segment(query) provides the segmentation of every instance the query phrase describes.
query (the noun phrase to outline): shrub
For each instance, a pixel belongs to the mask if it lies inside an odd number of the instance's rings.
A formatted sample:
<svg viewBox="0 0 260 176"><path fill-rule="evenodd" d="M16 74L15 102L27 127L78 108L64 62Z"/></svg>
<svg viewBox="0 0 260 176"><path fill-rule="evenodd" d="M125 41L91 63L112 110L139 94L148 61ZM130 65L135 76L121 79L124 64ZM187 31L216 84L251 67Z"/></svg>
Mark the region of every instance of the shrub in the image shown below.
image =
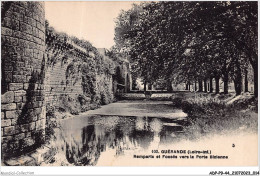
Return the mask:
<svg viewBox="0 0 260 176"><path fill-rule="evenodd" d="M209 133L216 133L220 134L228 131L244 129L246 130L257 131L257 113L253 113L245 111L241 111L241 106L228 105L218 100L211 98L205 98L201 99L196 99L198 100L191 99L184 101L182 101L181 106L184 112L188 114L187 120L192 124L187 126L184 129L185 135L186 133L188 137L193 139ZM244 107L249 102L242 102Z"/></svg>
<svg viewBox="0 0 260 176"><path fill-rule="evenodd" d="M54 128L58 127L57 126L56 118L55 113L55 107L49 105L47 106L46 107L46 122L45 135L45 139L47 142L50 141L51 138L54 137Z"/></svg>
<svg viewBox="0 0 260 176"><path fill-rule="evenodd" d="M247 98L241 99L238 100L233 102L230 106L237 109L244 110L250 108L250 109L255 111L256 113L257 111L258 103L256 98L252 97L251 98Z"/></svg>
<svg viewBox="0 0 260 176"><path fill-rule="evenodd" d="M75 97L71 97L68 95L62 95L59 97L59 101L57 105L56 106L59 111L64 112L69 112L74 115L78 115L81 110L79 101L74 98Z"/></svg>
<svg viewBox="0 0 260 176"><path fill-rule="evenodd" d="M55 107L53 106L47 105L46 108L46 117L50 118L54 118L55 116Z"/></svg>
<svg viewBox="0 0 260 176"><path fill-rule="evenodd" d="M92 103L96 103L99 104L101 99L101 98L100 94L96 94L92 96Z"/></svg>
<svg viewBox="0 0 260 176"><path fill-rule="evenodd" d="M179 108L182 106L182 98L176 97L178 98L174 98L172 99L173 105L174 107Z"/></svg>
<svg viewBox="0 0 260 176"><path fill-rule="evenodd" d="M90 98L85 95L81 94L78 95L78 100L81 105L81 106L85 105L91 101L91 98Z"/></svg>
<svg viewBox="0 0 260 176"><path fill-rule="evenodd" d="M108 99L105 93L102 92L100 98L101 96L100 103L101 101L101 105L105 105L109 103Z"/></svg>

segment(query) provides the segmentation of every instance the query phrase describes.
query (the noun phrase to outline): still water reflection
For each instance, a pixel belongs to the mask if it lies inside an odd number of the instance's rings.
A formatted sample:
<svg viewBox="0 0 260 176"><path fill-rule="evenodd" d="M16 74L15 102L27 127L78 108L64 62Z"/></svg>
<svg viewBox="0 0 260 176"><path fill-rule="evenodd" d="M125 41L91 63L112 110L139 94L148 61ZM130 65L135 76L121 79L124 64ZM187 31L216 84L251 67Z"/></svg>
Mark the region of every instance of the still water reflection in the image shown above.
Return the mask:
<svg viewBox="0 0 260 176"><path fill-rule="evenodd" d="M106 152L113 150L115 156L122 156L127 151L135 151L146 150L151 146L155 147L164 144L177 142L181 138L182 134L183 125L185 125L185 121L171 119L150 117L133 117L111 116L99 116L95 115L95 116L76 118L65 120L61 123L61 127L58 134L56 132L57 144L59 145L58 150L59 151L56 158L58 158L72 165L96 165L101 156L105 156Z"/></svg>

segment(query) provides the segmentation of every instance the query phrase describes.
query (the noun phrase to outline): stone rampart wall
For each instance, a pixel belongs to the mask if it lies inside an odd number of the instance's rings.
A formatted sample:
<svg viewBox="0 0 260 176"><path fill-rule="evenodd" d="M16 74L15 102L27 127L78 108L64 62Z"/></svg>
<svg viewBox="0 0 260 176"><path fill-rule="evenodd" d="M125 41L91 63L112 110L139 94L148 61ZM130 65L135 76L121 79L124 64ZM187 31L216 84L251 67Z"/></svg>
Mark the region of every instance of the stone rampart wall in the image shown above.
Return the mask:
<svg viewBox="0 0 260 176"><path fill-rule="evenodd" d="M2 157L8 157L17 152L21 153L28 150L41 143L44 139L45 117L44 92L44 87L43 82L45 74L44 70L45 64L45 59L44 55L45 49L45 20L44 3L40 2L2 2L1 5L2 14L1 23L1 59L2 63L1 67L2 73L1 112L1 123Z"/></svg>

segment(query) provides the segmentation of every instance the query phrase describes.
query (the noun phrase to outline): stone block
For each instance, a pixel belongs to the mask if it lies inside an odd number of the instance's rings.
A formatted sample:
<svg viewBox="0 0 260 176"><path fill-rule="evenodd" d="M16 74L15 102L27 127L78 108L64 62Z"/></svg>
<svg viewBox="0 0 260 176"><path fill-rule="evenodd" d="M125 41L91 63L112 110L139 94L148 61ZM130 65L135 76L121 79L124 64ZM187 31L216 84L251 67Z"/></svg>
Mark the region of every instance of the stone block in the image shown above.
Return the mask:
<svg viewBox="0 0 260 176"><path fill-rule="evenodd" d="M18 1L16 2L20 4L18 5L22 7L22 8L28 8L28 6L29 2L23 1ZM25 10L23 9L23 14L25 14Z"/></svg>
<svg viewBox="0 0 260 176"><path fill-rule="evenodd" d="M12 75L13 67L12 63L5 63L4 65L3 63L3 68L5 72L3 73L5 73L5 77L8 77L6 76L11 77L7 79L13 80L12 79ZM10 73L11 76L9 76Z"/></svg>
<svg viewBox="0 0 260 176"><path fill-rule="evenodd" d="M21 69L17 69L19 70L13 71L13 75L23 75L24 71ZM17 68L17 67L16 66L16 68ZM16 82L17 82L17 81L16 80Z"/></svg>
<svg viewBox="0 0 260 176"><path fill-rule="evenodd" d="M22 83L26 82L26 76L24 75L13 75L13 82L18 83ZM18 63L20 63L19 61ZM23 66L22 65L22 67L23 67Z"/></svg>
<svg viewBox="0 0 260 176"><path fill-rule="evenodd" d="M16 107L16 103L11 103L7 104L2 104L1 106L1 110L15 110L17 106Z"/></svg>
<svg viewBox="0 0 260 176"><path fill-rule="evenodd" d="M2 43L7 43L7 38L8 38L8 36L4 36L3 35L1 36L1 41ZM3 49L3 50L5 50ZM3 52L4 53L4 52ZM4 55L4 54L3 55Z"/></svg>
<svg viewBox="0 0 260 176"><path fill-rule="evenodd" d="M26 91L24 90L17 90L19 91L14 91L14 96L22 96L26 95Z"/></svg>
<svg viewBox="0 0 260 176"><path fill-rule="evenodd" d="M24 71L24 75L29 76L30 76L32 72L32 68L25 67ZM29 62L31 62L31 58L28 58L24 57L26 58L25 63L25 65L28 65ZM23 85L28 87L26 89L28 88L29 84L30 83L23 83L25 84Z"/></svg>
<svg viewBox="0 0 260 176"><path fill-rule="evenodd" d="M10 91L21 90L23 89L23 83L9 83L9 89Z"/></svg>
<svg viewBox="0 0 260 176"><path fill-rule="evenodd" d="M36 99L36 101L41 101L42 99L42 97L41 96L37 96Z"/></svg>
<svg viewBox="0 0 260 176"><path fill-rule="evenodd" d="M40 120L36 121L36 130L40 130L45 128L45 120Z"/></svg>
<svg viewBox="0 0 260 176"><path fill-rule="evenodd" d="M36 142L31 138L24 138L22 141L22 143L23 147L27 147L31 146Z"/></svg>
<svg viewBox="0 0 260 176"><path fill-rule="evenodd" d="M8 127L4 127L4 135L7 136L15 134L15 127L14 126L10 126Z"/></svg>
<svg viewBox="0 0 260 176"><path fill-rule="evenodd" d="M32 26L29 25L25 23L21 22L20 25L20 31L23 32L30 34L32 34Z"/></svg>
<svg viewBox="0 0 260 176"><path fill-rule="evenodd" d="M23 67L23 75L26 76L30 76L32 72L33 69L31 65L33 61L33 58L28 57L24 56L23 55L23 60L25 67Z"/></svg>
<svg viewBox="0 0 260 176"><path fill-rule="evenodd" d="M42 116L39 114L38 113L37 118L38 121L41 120Z"/></svg>
<svg viewBox="0 0 260 176"><path fill-rule="evenodd" d="M11 18L7 17L5 17L2 22L2 27L12 28L12 22Z"/></svg>
<svg viewBox="0 0 260 176"><path fill-rule="evenodd" d="M20 61L16 64L15 64L13 68L13 72L14 71L13 73L19 73L23 73L23 71L25 67L20 66L20 64L17 64L20 63L21 63L21 61ZM22 64L23 62L22 60ZM14 74L12 74L14 75L16 74ZM23 56L23 58L24 58L24 57Z"/></svg>
<svg viewBox="0 0 260 176"><path fill-rule="evenodd" d="M27 138L31 137L31 132L27 132L25 136Z"/></svg>
<svg viewBox="0 0 260 176"><path fill-rule="evenodd" d="M27 113L29 117L34 115L34 109L27 109Z"/></svg>
<svg viewBox="0 0 260 176"><path fill-rule="evenodd" d="M21 68L25 67L25 66L24 62L16 62L16 67ZM16 75L19 76L24 76L22 75Z"/></svg>
<svg viewBox="0 0 260 176"><path fill-rule="evenodd" d="M45 35L42 31L39 31L39 38L42 38L43 39ZM41 28L40 26L39 30Z"/></svg>
<svg viewBox="0 0 260 176"><path fill-rule="evenodd" d="M11 28L14 30L19 30L20 28L20 22L14 18L15 19L11 19Z"/></svg>
<svg viewBox="0 0 260 176"><path fill-rule="evenodd" d="M41 90L44 90L44 84L41 84Z"/></svg>
<svg viewBox="0 0 260 176"><path fill-rule="evenodd" d="M1 138L2 143L7 143L12 140L13 140L13 136L5 136ZM3 128L2 127L2 129L3 129ZM3 134L3 133L2 132L2 134Z"/></svg>
<svg viewBox="0 0 260 176"><path fill-rule="evenodd" d="M31 76L26 76L26 81L29 82L31 81Z"/></svg>
<svg viewBox="0 0 260 176"><path fill-rule="evenodd" d="M13 35L12 36L16 38L21 38L22 37L22 33L19 31L13 31Z"/></svg>
<svg viewBox="0 0 260 176"><path fill-rule="evenodd" d="M32 17L31 19L31 23L30 24L34 27L36 27L36 19L35 21Z"/></svg>
<svg viewBox="0 0 260 176"><path fill-rule="evenodd" d="M23 8L19 6L13 6L13 11L18 13L19 15L20 13L20 19L18 20L23 21L23 16L25 13L25 12L24 8Z"/></svg>
<svg viewBox="0 0 260 176"><path fill-rule="evenodd" d="M35 108L35 113L36 115L41 114L42 110L42 108Z"/></svg>
<svg viewBox="0 0 260 176"><path fill-rule="evenodd" d="M18 119L11 119L11 125L14 126L17 124Z"/></svg>
<svg viewBox="0 0 260 176"><path fill-rule="evenodd" d="M40 50L44 52L45 50L45 45L40 45Z"/></svg>
<svg viewBox="0 0 260 176"><path fill-rule="evenodd" d="M26 103L17 103L17 109L19 109L19 110L24 108L25 104Z"/></svg>
<svg viewBox="0 0 260 176"><path fill-rule="evenodd" d="M18 134L21 133L21 127L22 126L18 125L13 126L15 127L15 131L14 134Z"/></svg>
<svg viewBox="0 0 260 176"><path fill-rule="evenodd" d="M27 124L20 125L21 129L20 127L21 132L27 132L29 129L29 125L28 124Z"/></svg>
<svg viewBox="0 0 260 176"><path fill-rule="evenodd" d="M23 34L20 38L21 40L19 42L19 46L24 47L22 48L26 48L29 47L25 45L25 40L27 40L27 34L23 33L21 34Z"/></svg>
<svg viewBox="0 0 260 176"><path fill-rule="evenodd" d="M22 98L22 102L27 102L27 96L23 96Z"/></svg>
<svg viewBox="0 0 260 176"><path fill-rule="evenodd" d="M5 82L9 83L12 82L12 74L13 76L12 71L6 71L4 72L5 74ZM11 66L7 69L13 69L13 67ZM6 68L6 67L5 66L5 68Z"/></svg>
<svg viewBox="0 0 260 176"><path fill-rule="evenodd" d="M18 44L18 39L13 37L10 37L10 41L12 45L13 46L17 46Z"/></svg>
<svg viewBox="0 0 260 176"><path fill-rule="evenodd" d="M36 37L34 37L34 42L37 43L36 32L37 28L36 27L32 27L32 35Z"/></svg>
<svg viewBox="0 0 260 176"><path fill-rule="evenodd" d="M30 34L26 34L26 40L31 41L30 43L34 42L34 37ZM30 45L29 43L29 48L35 48L35 45L30 44L32 45Z"/></svg>
<svg viewBox="0 0 260 176"><path fill-rule="evenodd" d="M16 119L20 116L21 112L22 111L16 110L12 111L6 111L6 118L9 119Z"/></svg>
<svg viewBox="0 0 260 176"><path fill-rule="evenodd" d="M39 107L39 103L40 102L37 101L33 102L32 106L33 104L33 108L38 108Z"/></svg>
<svg viewBox="0 0 260 176"><path fill-rule="evenodd" d="M44 91L40 90L39 91L39 96L44 96Z"/></svg>
<svg viewBox="0 0 260 176"><path fill-rule="evenodd" d="M29 129L30 131L35 130L36 126L36 123L35 122L31 122L29 125Z"/></svg>
<svg viewBox="0 0 260 176"><path fill-rule="evenodd" d="M1 36L2 41L4 44L5 45L12 46L11 39L11 37L9 36ZM4 52L6 52L5 50ZM4 59L6 59L5 57Z"/></svg>
<svg viewBox="0 0 260 176"><path fill-rule="evenodd" d="M30 23L32 18L30 18L26 16L24 16L24 22L30 25Z"/></svg>
<svg viewBox="0 0 260 176"><path fill-rule="evenodd" d="M5 112L1 112L1 119L5 119Z"/></svg>
<svg viewBox="0 0 260 176"><path fill-rule="evenodd" d="M39 38L39 29L37 27L35 31L36 31L35 35L36 34L35 36L38 38ZM39 39L38 39L37 41L37 42L39 45L41 40Z"/></svg>
<svg viewBox="0 0 260 176"><path fill-rule="evenodd" d="M25 51L25 49L29 48L28 43L26 40L26 34L25 36L23 32L22 35L23 33L22 37L23 38L19 40L19 47L20 45L23 49L23 51ZM23 53L24 56L24 52Z"/></svg>
<svg viewBox="0 0 260 176"><path fill-rule="evenodd" d="M23 88L26 90L28 89L29 85L29 83L24 83L23 87L24 86Z"/></svg>
<svg viewBox="0 0 260 176"><path fill-rule="evenodd" d="M12 103L14 100L14 92L13 91L9 91L7 92L2 95L1 96L1 103Z"/></svg>
<svg viewBox="0 0 260 176"><path fill-rule="evenodd" d="M13 31L11 29L4 27L2 27L1 34L1 35L12 36Z"/></svg>
<svg viewBox="0 0 260 176"><path fill-rule="evenodd" d="M14 136L15 141L16 140L20 140L25 138L25 133L21 133Z"/></svg>
<svg viewBox="0 0 260 176"><path fill-rule="evenodd" d="M35 54L39 54L40 51L36 49L33 50Z"/></svg>
<svg viewBox="0 0 260 176"><path fill-rule="evenodd" d="M36 23L36 27L39 29L41 29L42 24L38 21Z"/></svg>
<svg viewBox="0 0 260 176"><path fill-rule="evenodd" d="M38 107L42 107L43 105L43 101L38 101Z"/></svg>
<svg viewBox="0 0 260 176"><path fill-rule="evenodd" d="M27 102L26 104L26 108L31 109L33 109L33 102Z"/></svg>
<svg viewBox="0 0 260 176"><path fill-rule="evenodd" d="M1 127L6 127L11 126L11 120L9 119L5 119L7 120L1 120Z"/></svg>
<svg viewBox="0 0 260 176"><path fill-rule="evenodd" d="M34 122L38 120L38 119L37 115L32 115L34 116L30 116L31 121L33 121Z"/></svg>
<svg viewBox="0 0 260 176"><path fill-rule="evenodd" d="M25 16L32 18L33 18L33 11L32 13L31 9L26 9L25 14ZM29 8L34 8L30 2L29 4L27 5L31 7Z"/></svg>
<svg viewBox="0 0 260 176"><path fill-rule="evenodd" d="M33 42L29 42L29 47L31 55L32 57L33 55L33 49L35 48L35 44Z"/></svg>
<svg viewBox="0 0 260 176"><path fill-rule="evenodd" d="M23 19L24 19L22 14L21 14L19 10L19 12L15 12L16 9L17 11L17 8L13 8L12 19L15 19L19 21L23 21Z"/></svg>
<svg viewBox="0 0 260 176"><path fill-rule="evenodd" d="M2 154L6 153L8 151L8 147L7 143L3 143L2 142L1 147Z"/></svg>
<svg viewBox="0 0 260 176"><path fill-rule="evenodd" d="M37 42L39 45L38 46L41 51L44 51L44 48L46 47L42 46L42 40L38 38L37 41ZM37 34L39 38L39 31L37 31Z"/></svg>
<svg viewBox="0 0 260 176"><path fill-rule="evenodd" d="M22 96L18 96L20 97L15 97L15 100L13 101L17 102L15 103L22 102Z"/></svg>

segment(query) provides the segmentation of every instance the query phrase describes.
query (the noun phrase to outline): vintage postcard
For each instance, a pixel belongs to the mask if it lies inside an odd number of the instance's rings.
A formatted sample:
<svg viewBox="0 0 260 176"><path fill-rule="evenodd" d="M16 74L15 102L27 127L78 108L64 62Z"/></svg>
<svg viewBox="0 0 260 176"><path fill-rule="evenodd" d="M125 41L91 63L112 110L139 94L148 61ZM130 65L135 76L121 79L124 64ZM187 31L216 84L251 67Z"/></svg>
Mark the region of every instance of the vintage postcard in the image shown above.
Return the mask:
<svg viewBox="0 0 260 176"><path fill-rule="evenodd" d="M1 1L1 167L6 168L13 166L58 166L62 168L68 166L200 166L237 166L241 167L258 166L258 1L252 1L42 1ZM260 170L220 171L211 170L210 175L258 175ZM2 174L11 174L3 171Z"/></svg>

